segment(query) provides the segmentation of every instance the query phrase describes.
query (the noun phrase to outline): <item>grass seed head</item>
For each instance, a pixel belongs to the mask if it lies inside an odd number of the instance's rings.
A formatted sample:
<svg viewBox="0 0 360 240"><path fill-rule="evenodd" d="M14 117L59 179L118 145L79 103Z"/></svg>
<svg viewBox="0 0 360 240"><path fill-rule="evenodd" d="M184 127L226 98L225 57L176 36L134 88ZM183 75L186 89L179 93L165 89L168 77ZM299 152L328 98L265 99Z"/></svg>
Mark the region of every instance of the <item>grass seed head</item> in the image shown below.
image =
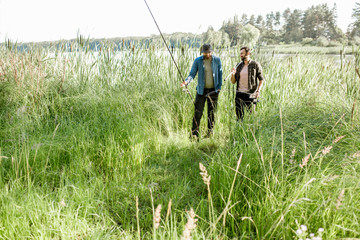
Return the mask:
<svg viewBox="0 0 360 240"><path fill-rule="evenodd" d="M201 172L200 173L201 177L202 176L203 181L206 185L210 185L211 176L210 175L209 176L205 167L202 163L199 163L199 167Z"/></svg>
<svg viewBox="0 0 360 240"><path fill-rule="evenodd" d="M332 146L327 146L329 147L325 147L322 151L322 153L324 156L329 153L332 148Z"/></svg>
<svg viewBox="0 0 360 240"><path fill-rule="evenodd" d="M60 205L65 207L66 205L65 201L64 200L63 198L59 203Z"/></svg>
<svg viewBox="0 0 360 240"><path fill-rule="evenodd" d="M360 158L360 151L357 152L352 155L353 158Z"/></svg>
<svg viewBox="0 0 360 240"><path fill-rule="evenodd" d="M193 209L191 207L191 209L188 213L188 220L185 226L185 228L182 235L181 240L191 240L191 233L196 227L196 221L197 223L196 215Z"/></svg>
<svg viewBox="0 0 360 240"><path fill-rule="evenodd" d="M155 229L158 229L160 225L161 217L161 204L159 204L156 209L155 212L154 221L154 225Z"/></svg>
<svg viewBox="0 0 360 240"><path fill-rule="evenodd" d="M307 165L308 162L310 157L310 154L307 155L307 156L302 159L302 163L300 165L301 169L302 168Z"/></svg>
<svg viewBox="0 0 360 240"><path fill-rule="evenodd" d="M347 135L342 135L344 136L340 136L336 138L333 142L333 143L337 143L338 142L346 136Z"/></svg>
<svg viewBox="0 0 360 240"><path fill-rule="evenodd" d="M292 151L291 155L290 156L290 163L293 164L295 163L294 159L296 151L296 149L295 147Z"/></svg>

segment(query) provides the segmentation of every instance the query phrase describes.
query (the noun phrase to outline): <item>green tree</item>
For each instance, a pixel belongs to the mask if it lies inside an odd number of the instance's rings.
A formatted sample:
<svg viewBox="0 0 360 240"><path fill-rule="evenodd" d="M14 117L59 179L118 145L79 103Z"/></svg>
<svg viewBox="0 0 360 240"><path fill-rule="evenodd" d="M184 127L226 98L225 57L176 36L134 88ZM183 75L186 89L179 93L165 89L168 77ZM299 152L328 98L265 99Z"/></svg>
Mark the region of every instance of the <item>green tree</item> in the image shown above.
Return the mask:
<svg viewBox="0 0 360 240"><path fill-rule="evenodd" d="M337 30L336 19L337 18L336 11L336 4L333 9L329 9L328 4L320 4L322 5L313 6L307 9L304 13L303 20L302 18L303 31L304 37L311 38L315 39L323 36L330 40L334 40L338 39L343 35Z"/></svg>
<svg viewBox="0 0 360 240"><path fill-rule="evenodd" d="M239 41L238 44L243 45L245 45L251 47L255 46L255 45L259 39L260 35L260 30L255 27L249 24L248 24L243 27L239 37Z"/></svg>
<svg viewBox="0 0 360 240"><path fill-rule="evenodd" d="M275 14L274 23L275 28L277 31L280 27L281 23L281 14L278 10Z"/></svg>
<svg viewBox="0 0 360 240"><path fill-rule="evenodd" d="M274 26L275 18L275 16L273 12L272 12L266 15L266 29L269 30L273 30Z"/></svg>
<svg viewBox="0 0 360 240"><path fill-rule="evenodd" d="M289 13L286 9L284 15L285 20L284 31L284 38L285 42L289 43L290 42L298 42L302 41L303 35L301 20L302 18L302 11L297 9L293 10L295 11Z"/></svg>
<svg viewBox="0 0 360 240"><path fill-rule="evenodd" d="M230 42L231 44L229 37L227 33L223 31L216 31L210 26L207 31L206 33L205 31L203 38L204 42L209 43L215 48L226 47L230 46Z"/></svg>
<svg viewBox="0 0 360 240"><path fill-rule="evenodd" d="M246 14L243 14L240 21L240 24L244 26L248 23L248 19Z"/></svg>
<svg viewBox="0 0 360 240"><path fill-rule="evenodd" d="M283 17L285 24L289 21L289 18L291 14L291 10L288 8L283 12L282 16L283 14Z"/></svg>
<svg viewBox="0 0 360 240"><path fill-rule="evenodd" d="M257 42L260 36L260 32L257 28L250 24L245 24L247 25L243 26L236 15L235 16L235 17L227 21L224 21L222 26L219 32L223 32L223 35L221 36L222 40L222 45L227 45L225 44L229 41L231 46L241 45L245 45L252 46ZM212 31L208 31L207 38L219 39L220 38L220 33L217 33L216 37Z"/></svg>
<svg viewBox="0 0 360 240"><path fill-rule="evenodd" d="M231 19L227 21L224 21L222 26L220 29L220 31L222 31L228 34L228 36L231 42L231 46L237 45L241 31L242 26L239 20L237 15L235 15L234 18Z"/></svg>
<svg viewBox="0 0 360 240"><path fill-rule="evenodd" d="M251 15L249 20L248 23L249 24L255 26L256 24L256 22L255 15Z"/></svg>
<svg viewBox="0 0 360 240"><path fill-rule="evenodd" d="M360 36L360 3L358 2L355 3L355 8L353 8L352 19L353 17L354 21L350 26L350 32L352 37L356 36Z"/></svg>
<svg viewBox="0 0 360 240"><path fill-rule="evenodd" d="M261 31L265 29L265 23L264 19L262 15L258 15L258 17L256 19L255 27L257 27L260 31L261 29Z"/></svg>

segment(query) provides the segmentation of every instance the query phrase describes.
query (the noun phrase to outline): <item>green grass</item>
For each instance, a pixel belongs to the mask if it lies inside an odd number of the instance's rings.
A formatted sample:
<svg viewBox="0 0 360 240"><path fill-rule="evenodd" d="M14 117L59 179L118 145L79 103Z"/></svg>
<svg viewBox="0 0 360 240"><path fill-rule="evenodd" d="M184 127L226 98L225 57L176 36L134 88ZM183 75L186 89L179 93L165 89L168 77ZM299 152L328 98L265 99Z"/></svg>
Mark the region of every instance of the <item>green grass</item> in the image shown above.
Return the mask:
<svg viewBox="0 0 360 240"><path fill-rule="evenodd" d="M296 230L302 225L307 225L309 233L324 227L323 239L360 238L360 191L359 78L355 73L356 61L344 61L342 65L331 59L318 55L300 54L279 60L256 52L252 57L262 63L266 80L256 112L246 116L243 123L236 123L234 110L233 87L230 82L225 82L220 96L214 136L195 142L189 140L193 109L192 100L179 87L181 81L168 53L161 54L157 51L136 49L126 52L112 52L110 46L97 53L86 51L68 53L52 49L32 49L27 52L19 53L2 48L0 54L0 239L138 239L139 231L141 239L180 239L188 219L188 212L192 207L196 213L197 225L192 232L193 239L297 239ZM181 70L185 76L198 52L186 48L184 56L179 49L177 59ZM236 63L239 52L220 50L216 54L221 55L225 76ZM160 228L153 228L153 211L160 203L162 207ZM211 178L209 186L205 185L200 174L199 163L203 164ZM204 116L200 127L205 134L206 124ZM188 87L194 96L196 83ZM309 161L300 168L304 158L309 155ZM323 154L322 150L332 145L329 153ZM338 136L345 136L338 143L333 142ZM171 214L166 217L171 199ZM237 162L243 154L237 171Z"/></svg>

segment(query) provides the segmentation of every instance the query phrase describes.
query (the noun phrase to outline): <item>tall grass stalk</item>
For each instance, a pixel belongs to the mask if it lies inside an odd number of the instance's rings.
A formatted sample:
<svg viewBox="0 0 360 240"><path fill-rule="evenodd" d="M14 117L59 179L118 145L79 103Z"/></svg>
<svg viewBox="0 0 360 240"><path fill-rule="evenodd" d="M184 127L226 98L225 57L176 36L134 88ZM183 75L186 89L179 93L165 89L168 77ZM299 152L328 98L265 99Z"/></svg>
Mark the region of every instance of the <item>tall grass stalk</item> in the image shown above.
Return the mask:
<svg viewBox="0 0 360 240"><path fill-rule="evenodd" d="M238 160L236 169L233 181L231 187L227 202L224 210L223 223L223 227L225 227L226 220L226 216L229 209L228 210L230 203L231 205L231 196L234 189L234 187L235 181L237 176L241 161L242 157L242 155L241 153L239 160Z"/></svg>

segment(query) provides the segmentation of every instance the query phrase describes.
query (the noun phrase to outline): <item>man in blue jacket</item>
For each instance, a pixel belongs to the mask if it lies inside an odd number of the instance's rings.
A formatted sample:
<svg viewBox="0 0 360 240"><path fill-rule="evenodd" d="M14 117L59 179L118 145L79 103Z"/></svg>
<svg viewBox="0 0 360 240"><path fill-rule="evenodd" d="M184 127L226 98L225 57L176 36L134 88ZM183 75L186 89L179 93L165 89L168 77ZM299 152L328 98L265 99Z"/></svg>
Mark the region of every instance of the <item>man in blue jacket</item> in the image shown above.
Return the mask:
<svg viewBox="0 0 360 240"><path fill-rule="evenodd" d="M222 66L220 58L213 55L212 53L211 44L204 44L201 51L203 55L195 59L190 72L189 76L181 83L181 87L187 86L195 77L198 72L198 83L196 88L197 92L195 102L195 108L193 121L192 126L192 136L197 139L199 135L199 130L200 122L203 112L206 101L207 103L208 125L208 131L207 136L211 136L213 129L215 120L214 115L217 105L219 91L221 90L222 82Z"/></svg>

